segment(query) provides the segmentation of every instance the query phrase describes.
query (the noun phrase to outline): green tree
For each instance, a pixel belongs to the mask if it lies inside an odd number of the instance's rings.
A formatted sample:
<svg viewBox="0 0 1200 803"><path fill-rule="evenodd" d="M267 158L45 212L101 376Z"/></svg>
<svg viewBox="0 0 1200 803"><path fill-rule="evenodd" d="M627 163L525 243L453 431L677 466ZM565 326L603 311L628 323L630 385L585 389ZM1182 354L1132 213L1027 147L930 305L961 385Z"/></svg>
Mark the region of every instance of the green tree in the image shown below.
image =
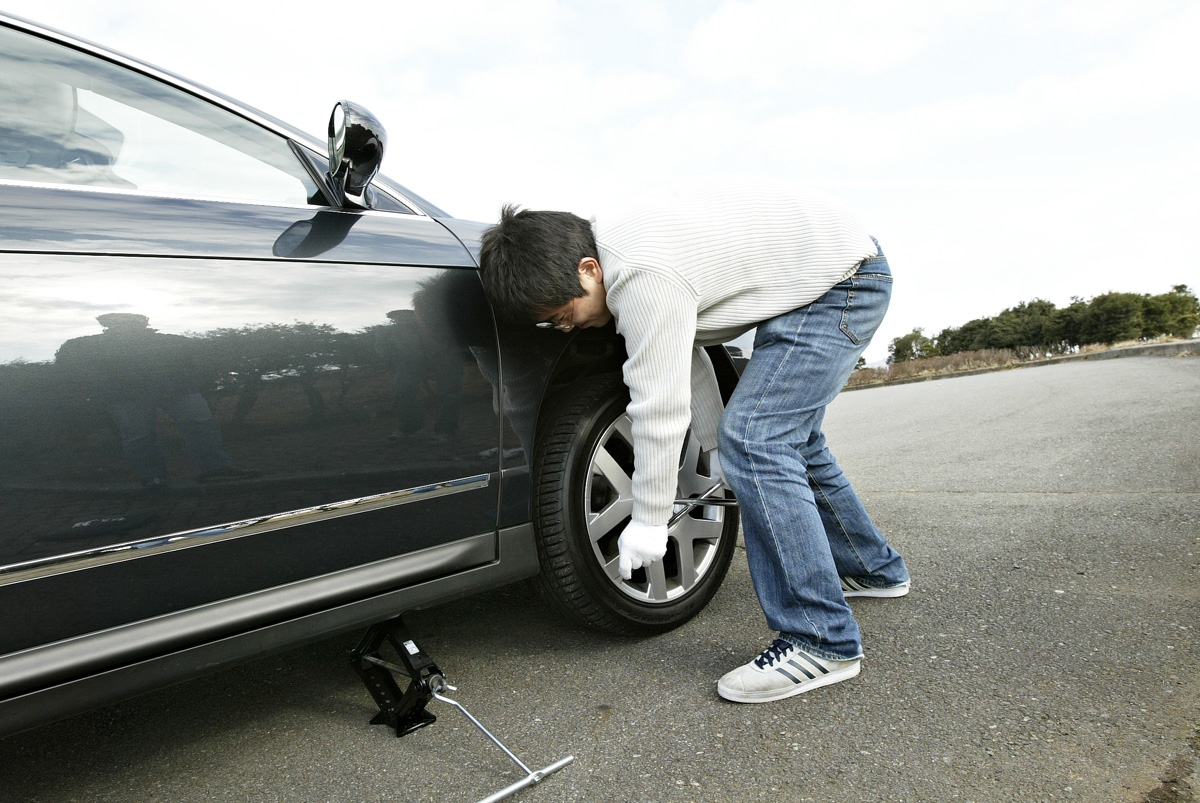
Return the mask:
<svg viewBox="0 0 1200 803"><path fill-rule="evenodd" d="M935 340L935 346L939 354L944 355L995 347L993 343L995 339L993 332L994 319L990 318L973 319L959 328L949 328L942 331Z"/></svg>
<svg viewBox="0 0 1200 803"><path fill-rule="evenodd" d="M934 342L940 354L945 355L949 355L964 350L958 347L961 340L960 334L962 329L955 327L947 327L935 336Z"/></svg>
<svg viewBox="0 0 1200 803"><path fill-rule="evenodd" d="M1156 337L1162 335L1189 338L1193 335L1200 321L1200 302L1186 285L1175 285L1171 292L1143 298L1143 318L1142 337Z"/></svg>
<svg viewBox="0 0 1200 803"><path fill-rule="evenodd" d="M1143 328L1143 297L1137 294L1110 292L1093 298L1089 304L1081 322L1081 343L1102 343L1109 344L1124 340L1131 340L1141 337Z"/></svg>
<svg viewBox="0 0 1200 803"><path fill-rule="evenodd" d="M1053 353L1092 343L1106 343L1164 335L1191 338L1200 326L1200 302L1187 285L1175 285L1171 292L1153 296L1128 293L1107 293L1088 300L1073 296L1070 306L1059 309L1050 301L1039 299L1020 303L993 317L974 319L959 327L947 327L936 336L928 348L920 338L920 329L893 341L891 363L933 354L948 355L966 351L1007 348L1027 356L1037 352Z"/></svg>
<svg viewBox="0 0 1200 803"><path fill-rule="evenodd" d="M1056 350L1063 351L1083 344L1082 325L1088 309L1088 302L1076 296L1068 307L1057 309L1053 315L1050 324L1050 336L1055 346Z"/></svg>
<svg viewBox="0 0 1200 803"><path fill-rule="evenodd" d="M889 356L887 362L891 364L935 355L937 351L934 342L924 335L922 328L916 328L910 333L900 337L894 338L889 346Z"/></svg>
<svg viewBox="0 0 1200 803"><path fill-rule="evenodd" d="M1054 343L1053 330L1053 318L1057 307L1051 302L1039 298L1032 301L1019 303L1016 307L1006 309L993 319L989 328L988 347L1027 351L1036 350L1040 351L1049 350Z"/></svg>

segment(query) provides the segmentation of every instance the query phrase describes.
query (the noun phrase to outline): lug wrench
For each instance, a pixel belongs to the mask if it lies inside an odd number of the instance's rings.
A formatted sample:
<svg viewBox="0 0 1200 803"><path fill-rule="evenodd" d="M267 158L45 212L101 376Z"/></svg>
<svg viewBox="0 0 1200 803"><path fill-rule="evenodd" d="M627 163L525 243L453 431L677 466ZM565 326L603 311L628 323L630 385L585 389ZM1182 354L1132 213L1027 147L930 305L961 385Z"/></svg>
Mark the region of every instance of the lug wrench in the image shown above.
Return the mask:
<svg viewBox="0 0 1200 803"><path fill-rule="evenodd" d="M683 498L674 499L674 505L683 507L674 513L668 521L667 527L672 526L695 507L700 506L737 506L738 500L711 496L723 487L723 483L718 482L703 493L699 497Z"/></svg>

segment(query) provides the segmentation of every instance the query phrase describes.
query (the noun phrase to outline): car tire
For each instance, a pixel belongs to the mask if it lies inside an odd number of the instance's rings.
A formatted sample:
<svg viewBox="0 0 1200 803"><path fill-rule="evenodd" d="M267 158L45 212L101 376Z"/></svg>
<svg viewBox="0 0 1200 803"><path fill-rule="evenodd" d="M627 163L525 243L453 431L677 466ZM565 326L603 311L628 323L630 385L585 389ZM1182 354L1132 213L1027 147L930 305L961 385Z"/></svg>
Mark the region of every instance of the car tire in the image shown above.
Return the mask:
<svg viewBox="0 0 1200 803"><path fill-rule="evenodd" d="M605 374L581 379L553 396L541 417L533 465L534 525L542 571L535 582L544 599L575 621L618 634L643 634L667 631L685 622L705 607L718 589L728 569L737 538L738 518L735 506L696 506L669 528L667 557L645 569L635 570L630 581L619 576L617 538L630 518L632 501L629 483L633 466L632 438L627 413L629 394L619 375ZM679 496L696 498L714 485L698 444L689 431L682 454L679 478Z"/></svg>

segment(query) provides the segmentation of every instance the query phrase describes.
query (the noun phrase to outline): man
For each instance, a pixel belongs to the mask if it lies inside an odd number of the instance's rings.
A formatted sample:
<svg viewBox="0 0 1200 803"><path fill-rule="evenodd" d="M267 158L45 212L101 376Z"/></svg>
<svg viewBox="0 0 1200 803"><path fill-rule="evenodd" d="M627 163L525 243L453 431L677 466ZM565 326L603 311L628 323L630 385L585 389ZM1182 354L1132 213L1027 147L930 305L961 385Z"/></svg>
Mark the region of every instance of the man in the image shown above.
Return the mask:
<svg viewBox="0 0 1200 803"><path fill-rule="evenodd" d="M769 626L780 634L758 657L720 678L717 692L728 700L756 703L784 698L858 675L862 654L860 632L845 599L851 596L898 597L909 592L909 576L903 560L877 530L825 444L821 426L825 408L841 389L882 319L890 297L891 274L881 249L854 214L829 198L755 179L704 179L651 196L623 214L588 222L568 213L503 210L500 223L484 234L480 271L485 288L501 312L565 328L600 326L614 318L629 355L622 374L630 392L635 457L633 518L619 537L621 575L663 558L676 488L677 461L689 423L705 450L720 446L709 462L738 496L751 575ZM700 347L732 339L757 326L752 357L717 427L716 381Z"/></svg>

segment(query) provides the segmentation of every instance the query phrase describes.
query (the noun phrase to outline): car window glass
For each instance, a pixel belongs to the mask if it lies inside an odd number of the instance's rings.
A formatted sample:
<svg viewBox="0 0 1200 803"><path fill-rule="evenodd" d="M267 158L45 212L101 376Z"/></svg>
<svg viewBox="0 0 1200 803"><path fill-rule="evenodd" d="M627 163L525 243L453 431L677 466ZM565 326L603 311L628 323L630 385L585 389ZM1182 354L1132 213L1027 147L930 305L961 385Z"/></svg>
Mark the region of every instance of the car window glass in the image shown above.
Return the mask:
<svg viewBox="0 0 1200 803"><path fill-rule="evenodd" d="M411 209L386 193L373 186L369 196L370 207L375 210L413 214Z"/></svg>
<svg viewBox="0 0 1200 803"><path fill-rule="evenodd" d="M286 139L219 107L169 85L98 58L22 32L0 26L0 179L58 184L115 187L156 193L287 204L326 203L316 184L292 152Z"/></svg>
<svg viewBox="0 0 1200 803"><path fill-rule="evenodd" d="M371 209L378 211L398 212L406 214L416 214L414 210L388 193L378 189L377 185L372 184L367 195L368 201ZM302 146L299 150L302 157L308 161L313 171L319 174L327 173L328 161L328 156L320 157Z"/></svg>

